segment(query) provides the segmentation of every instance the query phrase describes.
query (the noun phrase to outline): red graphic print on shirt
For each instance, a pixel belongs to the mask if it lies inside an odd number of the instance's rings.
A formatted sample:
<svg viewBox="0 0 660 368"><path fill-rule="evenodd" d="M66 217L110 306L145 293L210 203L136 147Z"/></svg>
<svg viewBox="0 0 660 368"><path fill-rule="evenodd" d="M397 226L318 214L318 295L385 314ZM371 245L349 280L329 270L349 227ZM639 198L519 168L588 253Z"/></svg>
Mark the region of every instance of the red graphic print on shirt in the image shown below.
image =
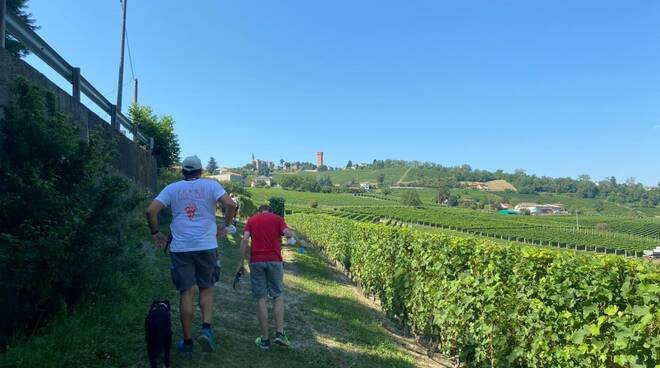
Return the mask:
<svg viewBox="0 0 660 368"><path fill-rule="evenodd" d="M190 203L184 208L184 209L190 221L194 217L197 210L197 208L194 204Z"/></svg>

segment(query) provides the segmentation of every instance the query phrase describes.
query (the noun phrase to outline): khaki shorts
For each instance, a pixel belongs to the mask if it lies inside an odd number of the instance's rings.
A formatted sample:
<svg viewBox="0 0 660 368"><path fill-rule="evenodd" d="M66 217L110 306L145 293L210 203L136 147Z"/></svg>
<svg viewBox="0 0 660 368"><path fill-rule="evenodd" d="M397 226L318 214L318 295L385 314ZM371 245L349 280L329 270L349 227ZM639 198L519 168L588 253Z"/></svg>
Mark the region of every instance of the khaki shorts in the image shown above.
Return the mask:
<svg viewBox="0 0 660 368"><path fill-rule="evenodd" d="M274 299L281 295L283 287L283 266L282 262L256 262L250 264L250 277L253 297L258 298L263 298L268 296Z"/></svg>
<svg viewBox="0 0 660 368"><path fill-rule="evenodd" d="M220 264L217 255L217 249L186 252L171 252L170 255L172 264L171 269L171 275L174 284L179 291L184 291L189 289L196 285L201 289L213 287L215 283L219 280L220 268Z"/></svg>

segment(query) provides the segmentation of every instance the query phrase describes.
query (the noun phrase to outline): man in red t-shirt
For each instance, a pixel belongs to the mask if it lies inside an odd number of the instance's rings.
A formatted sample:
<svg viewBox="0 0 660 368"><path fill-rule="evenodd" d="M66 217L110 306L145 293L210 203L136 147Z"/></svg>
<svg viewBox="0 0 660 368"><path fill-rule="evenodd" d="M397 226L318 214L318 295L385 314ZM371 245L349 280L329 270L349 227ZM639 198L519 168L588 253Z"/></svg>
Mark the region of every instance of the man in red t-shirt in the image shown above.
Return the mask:
<svg viewBox="0 0 660 368"><path fill-rule="evenodd" d="M258 318L262 334L254 341L258 347L265 350L270 349L270 343L268 327L268 315L266 299L269 295L273 299L276 324L276 332L275 343L284 346L289 346L289 341L284 331L284 308L283 299L281 295L283 286L283 268L281 250L281 237L286 236L289 240L289 244L295 244L295 234L287 226L283 218L273 213L269 205L263 205L259 207L258 213L249 219L246 224L243 238L241 242L240 259L237 273L242 273L244 269L244 261L250 248L250 277L253 296L258 299Z"/></svg>

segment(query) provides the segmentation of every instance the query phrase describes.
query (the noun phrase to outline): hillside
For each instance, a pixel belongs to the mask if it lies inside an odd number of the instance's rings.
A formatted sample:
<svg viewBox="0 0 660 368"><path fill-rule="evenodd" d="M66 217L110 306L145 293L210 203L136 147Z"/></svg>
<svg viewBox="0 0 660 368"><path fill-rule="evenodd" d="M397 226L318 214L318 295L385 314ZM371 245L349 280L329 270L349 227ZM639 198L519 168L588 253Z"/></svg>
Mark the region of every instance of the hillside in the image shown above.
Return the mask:
<svg viewBox="0 0 660 368"><path fill-rule="evenodd" d="M277 173L274 175L275 179L282 175L296 174L318 178L323 177L329 177L334 184L342 185L346 184L368 182L373 184L378 183L379 176L384 175L384 184L392 185L398 181L408 169L404 167L395 167L397 168L373 169L339 170L320 172L304 172L304 171L289 173Z"/></svg>

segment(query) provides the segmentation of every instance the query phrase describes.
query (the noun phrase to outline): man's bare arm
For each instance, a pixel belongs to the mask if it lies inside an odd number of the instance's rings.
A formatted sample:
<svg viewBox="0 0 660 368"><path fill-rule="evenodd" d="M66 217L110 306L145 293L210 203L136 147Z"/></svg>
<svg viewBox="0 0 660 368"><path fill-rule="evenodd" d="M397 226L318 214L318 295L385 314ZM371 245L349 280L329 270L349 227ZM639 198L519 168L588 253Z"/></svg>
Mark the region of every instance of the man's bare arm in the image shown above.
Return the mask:
<svg viewBox="0 0 660 368"><path fill-rule="evenodd" d="M245 231L241 241L240 248L240 253L239 264L236 272L240 272L242 269L243 271L244 263L250 248L250 233L247 231Z"/></svg>
<svg viewBox="0 0 660 368"><path fill-rule="evenodd" d="M231 225L234 218L236 214L236 210L237 206L233 199L226 193L221 197L220 196L219 202L223 205L225 209L224 218L224 225L226 226Z"/></svg>
<svg viewBox="0 0 660 368"><path fill-rule="evenodd" d="M291 230L289 228L285 228L287 229L284 229L283 234L285 236L289 239L295 239L297 240L296 234Z"/></svg>
<svg viewBox="0 0 660 368"><path fill-rule="evenodd" d="M152 238L157 247L165 247L167 242L167 238L163 234L159 232L158 225L158 213L166 206L158 200L153 200L147 209L145 213L152 237Z"/></svg>

